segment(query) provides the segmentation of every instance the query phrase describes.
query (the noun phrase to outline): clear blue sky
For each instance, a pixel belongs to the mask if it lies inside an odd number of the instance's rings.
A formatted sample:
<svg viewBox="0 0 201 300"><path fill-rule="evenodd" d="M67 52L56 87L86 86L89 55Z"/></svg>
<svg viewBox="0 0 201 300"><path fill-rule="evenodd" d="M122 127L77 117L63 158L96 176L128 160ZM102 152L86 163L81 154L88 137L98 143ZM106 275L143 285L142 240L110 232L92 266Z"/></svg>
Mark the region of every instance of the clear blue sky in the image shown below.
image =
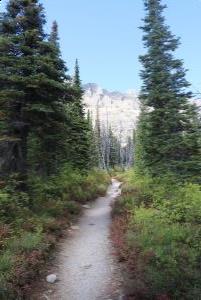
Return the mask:
<svg viewBox="0 0 201 300"><path fill-rule="evenodd" d="M72 70L75 59L78 58L80 62L81 72L83 83L94 82L110 90L117 90L124 91L128 89L139 89L140 85L138 56L142 53L143 49L141 40L142 32L137 28L142 24L141 20L144 14L143 9L143 0L41 0L45 8L47 17L47 30L49 30L51 22L56 19L59 25L62 54L70 70ZM181 46L176 55L185 60L185 67L189 69L187 77L189 81L193 84L193 89L201 89L201 0L163 0L168 6L166 13L168 23L175 34L181 37ZM1 12L8 0L1 0L0 8Z"/></svg>

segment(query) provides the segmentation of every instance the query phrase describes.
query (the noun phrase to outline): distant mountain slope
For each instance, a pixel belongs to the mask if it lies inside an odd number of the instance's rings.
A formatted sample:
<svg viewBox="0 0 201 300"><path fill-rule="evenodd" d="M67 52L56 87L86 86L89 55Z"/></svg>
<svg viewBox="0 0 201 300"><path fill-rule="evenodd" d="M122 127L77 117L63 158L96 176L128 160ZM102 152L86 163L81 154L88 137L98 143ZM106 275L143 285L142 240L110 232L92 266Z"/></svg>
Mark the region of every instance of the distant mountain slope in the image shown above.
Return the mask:
<svg viewBox="0 0 201 300"><path fill-rule="evenodd" d="M85 94L84 95L84 102L86 107L86 111L90 111L93 121L95 122L97 115L97 111L98 111L101 124L107 126L111 126L114 132L118 137L122 137L122 141L125 141L128 136L131 136L136 125L139 114L139 103L137 93L131 90L125 93L115 91L111 92L102 88L96 84L92 83L84 85Z"/></svg>
<svg viewBox="0 0 201 300"><path fill-rule="evenodd" d="M131 90L124 93L116 91L110 91L103 89L98 85L94 83L88 83L83 86L85 92L84 95L84 100L86 111L90 111L94 124L97 117L97 110L99 115L102 126L111 126L116 136L121 137L123 142L126 140L128 136L132 136L133 131L136 127L137 122L140 110L139 102L137 93L135 91ZM201 99L193 99L191 103L194 103L201 108Z"/></svg>

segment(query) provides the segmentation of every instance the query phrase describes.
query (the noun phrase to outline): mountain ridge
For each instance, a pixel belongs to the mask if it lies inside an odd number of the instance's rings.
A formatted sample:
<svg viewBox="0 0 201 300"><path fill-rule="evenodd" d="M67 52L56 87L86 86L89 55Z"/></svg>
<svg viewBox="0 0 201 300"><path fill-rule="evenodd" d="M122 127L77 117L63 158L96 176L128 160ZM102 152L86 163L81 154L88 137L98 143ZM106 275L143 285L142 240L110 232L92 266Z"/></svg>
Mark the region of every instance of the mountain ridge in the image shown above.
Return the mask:
<svg viewBox="0 0 201 300"><path fill-rule="evenodd" d="M99 115L100 121L102 127L111 127L115 135L124 142L125 142L127 138L132 136L133 131L136 127L139 114L140 110L139 102L137 92L130 90L124 93L117 91L109 91L106 89L101 88L98 84L92 83L88 83L83 86L84 92L84 96L83 98L85 106L86 112L90 112L91 117L94 124L97 118L97 115Z"/></svg>

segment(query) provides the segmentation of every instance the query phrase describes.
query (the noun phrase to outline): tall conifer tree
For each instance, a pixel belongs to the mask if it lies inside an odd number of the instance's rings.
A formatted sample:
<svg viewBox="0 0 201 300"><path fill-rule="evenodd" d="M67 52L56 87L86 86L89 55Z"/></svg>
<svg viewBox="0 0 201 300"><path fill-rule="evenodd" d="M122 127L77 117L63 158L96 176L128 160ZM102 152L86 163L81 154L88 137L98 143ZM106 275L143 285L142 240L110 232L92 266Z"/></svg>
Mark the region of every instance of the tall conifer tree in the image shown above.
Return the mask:
<svg viewBox="0 0 201 300"><path fill-rule="evenodd" d="M96 135L94 126L93 125L92 119L89 111L88 110L87 116L88 130L88 134L89 148L90 157L89 160L89 166L92 168L96 167L98 168L100 164L99 159L99 152Z"/></svg>
<svg viewBox="0 0 201 300"><path fill-rule="evenodd" d="M44 55L44 60L46 61L45 68L43 71L47 76L49 81L49 86L46 88L47 92L47 96L51 101L46 105L50 105L45 116L42 116L41 120L46 120L41 128L40 141L41 146L39 164L44 167L41 173L49 175L53 174L59 171L66 159L67 151L67 130L69 121L68 121L65 109L65 105L71 101L70 84L70 77L66 75L67 69L63 60L62 61L59 41L58 26L55 20L48 40L44 42L46 47Z"/></svg>
<svg viewBox="0 0 201 300"><path fill-rule="evenodd" d="M58 29L58 25L57 21L53 21L53 22L50 35L49 38L49 42L50 42L59 48L59 36Z"/></svg>
<svg viewBox="0 0 201 300"><path fill-rule="evenodd" d="M37 0L9 0L7 7L7 11L3 17L1 29L2 33L0 43L0 83L1 87L0 98L0 107L3 114L4 129L1 133L3 137L1 140L2 158L1 170L3 174L10 174L14 172L25 175L27 171L27 140L31 124L27 113L31 108L31 104L37 100L36 90L41 76L37 74L37 68L36 57L38 57L40 44L45 37L43 30L43 25L45 22L42 6L37 3ZM35 95L32 94L34 90Z"/></svg>
<svg viewBox="0 0 201 300"><path fill-rule="evenodd" d="M53 145L59 146L60 142L55 139L64 120L63 100L68 98L68 94L64 82L67 78L65 65L60 56L58 44L47 40L42 27L45 23L45 18L42 5L36 0L9 0L7 7L7 13L3 16L2 27L2 37L0 41L0 50L1 54L0 63L1 68L0 79L1 87L0 102L3 119L2 123L3 125L1 144L3 156L1 163L1 172L11 174L15 172L25 176L27 172L27 164L28 144L31 138L31 146L33 146L33 140L35 140L35 146L39 143L43 144L42 148L38 149L39 156L36 163L35 169L44 175L53 172L52 167L55 168L55 155ZM51 147L53 147L51 153L50 152Z"/></svg>
<svg viewBox="0 0 201 300"><path fill-rule="evenodd" d="M186 178L196 175L200 169L200 151L198 141L198 131L194 121L197 117L197 113L195 109L188 101L192 94L185 90L189 87L189 83L186 81L185 76L186 71L181 60L174 58L174 52L177 48L179 44L179 40L170 32L169 28L165 23L165 19L163 15L163 11L166 6L162 5L160 0L144 0L146 13L143 27L144 35L143 39L144 45L147 49L147 53L139 58L144 68L141 74L143 81L143 85L140 96L142 108L142 113L139 125L138 140L138 145L140 149L137 156L141 159L140 166L146 171L155 176L160 176L162 172L168 172L176 174L181 177Z"/></svg>
<svg viewBox="0 0 201 300"><path fill-rule="evenodd" d="M69 158L73 166L83 170L89 168L90 147L89 134L88 136L89 125L85 115L83 100L83 94L84 92L82 88L80 77L79 66L77 59L75 65L75 70L72 83L72 101L69 107L69 112L71 117L70 134L70 145L69 143L70 154Z"/></svg>

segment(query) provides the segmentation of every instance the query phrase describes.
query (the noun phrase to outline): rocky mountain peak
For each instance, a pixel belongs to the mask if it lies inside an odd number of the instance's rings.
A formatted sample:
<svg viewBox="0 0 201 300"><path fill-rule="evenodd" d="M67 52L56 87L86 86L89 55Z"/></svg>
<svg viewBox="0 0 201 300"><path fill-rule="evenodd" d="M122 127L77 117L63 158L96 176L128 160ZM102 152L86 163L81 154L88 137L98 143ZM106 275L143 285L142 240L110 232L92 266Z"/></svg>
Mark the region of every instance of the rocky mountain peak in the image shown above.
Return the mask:
<svg viewBox="0 0 201 300"><path fill-rule="evenodd" d="M133 134L133 129L135 129L140 110L139 107L139 103L137 94L134 90L130 90L124 93L117 91L109 91L100 87L94 83L84 85L85 94L84 92L84 100L86 111L90 112L94 124L97 117L97 111L100 119L102 126L111 126L115 134L124 141Z"/></svg>

